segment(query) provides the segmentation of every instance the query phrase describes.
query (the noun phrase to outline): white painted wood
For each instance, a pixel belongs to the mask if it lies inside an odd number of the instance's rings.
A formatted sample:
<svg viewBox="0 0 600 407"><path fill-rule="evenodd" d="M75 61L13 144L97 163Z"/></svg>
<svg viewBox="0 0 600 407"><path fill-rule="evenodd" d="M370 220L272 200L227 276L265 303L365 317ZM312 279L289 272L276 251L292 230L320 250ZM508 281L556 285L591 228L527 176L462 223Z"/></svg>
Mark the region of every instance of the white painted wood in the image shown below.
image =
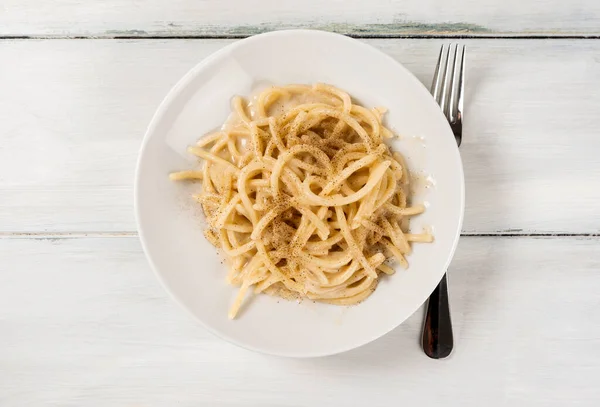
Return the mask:
<svg viewBox="0 0 600 407"><path fill-rule="evenodd" d="M171 86L198 61L229 42L224 40L92 40L8 41L0 41L0 61L11 61L0 65L0 232L134 232L132 184L138 149L145 129L154 111ZM464 231L468 233L598 233L600 229L598 180L600 176L600 140L597 123L600 112L600 40L468 40L466 115L462 152L467 182L467 204ZM430 82L441 40L369 40L370 44L380 48L402 62L426 84Z"/></svg>
<svg viewBox="0 0 600 407"><path fill-rule="evenodd" d="M551 34L600 33L600 3L595 0L372 0L305 0L301 1L281 0L148 0L144 1L122 0L91 1L87 0L4 0L0 6L0 35L75 36L182 36L249 35L271 29L304 27L325 29L358 35L393 35L430 34L439 35L463 33L482 35L495 33L506 34L522 33Z"/></svg>
<svg viewBox="0 0 600 407"><path fill-rule="evenodd" d="M600 354L599 239L568 238L462 238L450 272L451 307L456 339L455 352L445 361L430 361L419 348L421 310L388 336L349 353L321 359L295 360L263 356L230 345L206 332L169 299L149 269L136 238L38 239L0 239L0 403L1 407L68 406L258 406L347 406L436 405L468 407L523 406L534 407L597 406L600 399L597 377L600 373Z"/></svg>

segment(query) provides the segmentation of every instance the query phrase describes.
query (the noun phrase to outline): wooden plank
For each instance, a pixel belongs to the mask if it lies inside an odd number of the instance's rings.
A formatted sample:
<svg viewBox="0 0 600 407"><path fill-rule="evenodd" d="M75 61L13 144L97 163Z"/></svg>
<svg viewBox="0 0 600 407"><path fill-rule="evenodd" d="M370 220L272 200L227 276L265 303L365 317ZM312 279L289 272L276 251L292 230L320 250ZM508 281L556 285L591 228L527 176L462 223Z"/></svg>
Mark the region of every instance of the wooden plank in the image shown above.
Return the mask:
<svg viewBox="0 0 600 407"><path fill-rule="evenodd" d="M0 233L26 232L134 232L132 181L139 145L152 114L170 87L198 61L230 41L226 40L83 40L10 41L0 42L0 61L11 61L0 65L0 135ZM598 215L600 163L597 119L600 115L600 41L578 40L470 40L465 42L468 46L465 134L461 148L467 183L467 203L464 233L600 233L600 219ZM406 65L425 84L429 85L441 40L368 40L371 44L385 51Z"/></svg>
<svg viewBox="0 0 600 407"><path fill-rule="evenodd" d="M4 0L0 16L0 35L113 37L118 36L246 36L275 29L290 28L315 28L361 36L433 35L502 35L521 34L563 35L600 33L600 3L594 0L464 0L458 5L454 2L443 0L374 0L367 2L360 0L329 1L307 0L300 2L265 0L231 0L227 1L205 0L150 0L142 2L116 0L96 1L74 0L57 0L50 2L39 0Z"/></svg>
<svg viewBox="0 0 600 407"><path fill-rule="evenodd" d="M148 268L136 238L29 239L0 239L0 405L6 407L53 405L60 406L201 406L332 406L349 405L390 406L390 400L401 400L407 405L442 405L468 407L520 405L535 406L596 406L600 395L596 380L600 372L600 298L598 294L599 238L510 238L463 237L450 271L451 303L456 342L455 351L447 361L430 361L418 347L423 311L419 311L391 334L356 350L326 359L292 360L262 356L230 345L205 331L170 300Z"/></svg>

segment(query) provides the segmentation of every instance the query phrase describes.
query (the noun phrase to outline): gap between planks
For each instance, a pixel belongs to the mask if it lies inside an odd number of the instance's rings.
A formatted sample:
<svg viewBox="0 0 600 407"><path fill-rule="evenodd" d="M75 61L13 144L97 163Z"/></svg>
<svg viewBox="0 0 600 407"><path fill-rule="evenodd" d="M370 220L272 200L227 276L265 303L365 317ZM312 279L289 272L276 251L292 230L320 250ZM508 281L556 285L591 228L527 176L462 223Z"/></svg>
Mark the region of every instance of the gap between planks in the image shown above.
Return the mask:
<svg viewBox="0 0 600 407"><path fill-rule="evenodd" d="M459 33L437 34L367 34L339 33L355 39L483 39L498 39L507 40L511 39L522 40L558 40L562 39L569 40L596 40L600 39L600 34L526 34L463 34ZM227 34L207 35L202 35L87 35L4 35L0 35L0 40L63 40L67 39L74 40L92 40L96 39L101 40L204 40L243 39L254 35L252 34Z"/></svg>

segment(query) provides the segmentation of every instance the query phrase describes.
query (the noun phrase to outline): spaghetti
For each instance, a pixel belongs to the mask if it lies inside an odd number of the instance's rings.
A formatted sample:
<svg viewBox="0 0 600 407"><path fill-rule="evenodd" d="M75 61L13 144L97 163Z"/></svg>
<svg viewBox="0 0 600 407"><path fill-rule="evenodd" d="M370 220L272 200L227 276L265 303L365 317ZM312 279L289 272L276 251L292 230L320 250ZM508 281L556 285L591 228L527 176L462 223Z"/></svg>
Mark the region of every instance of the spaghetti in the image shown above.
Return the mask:
<svg viewBox="0 0 600 407"><path fill-rule="evenodd" d="M227 278L229 283L241 286L228 316L234 318L249 290L291 298L303 298L341 305L355 304L365 299L375 290L381 273L393 274L395 270L385 262L393 259L404 267L409 266L405 257L411 250L411 242L431 242L434 237L430 233L408 234L408 218L424 211L424 205L407 206L409 175L402 155L390 152L383 140L393 135L381 122L385 109L368 109L354 103L348 94L332 86L317 83L313 86L297 85L267 88L249 105L240 97L233 98L233 114L222 130L204 137L188 151L203 160L202 169L177 172L170 174L171 180L201 180L202 191L193 197L201 204L207 221L206 238L225 253L231 267Z"/></svg>

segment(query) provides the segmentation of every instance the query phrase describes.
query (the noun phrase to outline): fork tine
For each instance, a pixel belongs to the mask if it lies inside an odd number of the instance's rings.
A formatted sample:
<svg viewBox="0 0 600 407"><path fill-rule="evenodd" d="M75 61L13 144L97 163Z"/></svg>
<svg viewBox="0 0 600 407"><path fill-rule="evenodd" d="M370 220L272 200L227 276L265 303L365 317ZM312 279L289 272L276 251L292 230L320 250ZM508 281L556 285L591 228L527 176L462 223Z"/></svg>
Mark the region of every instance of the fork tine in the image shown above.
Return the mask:
<svg viewBox="0 0 600 407"><path fill-rule="evenodd" d="M466 71L465 64L465 56L466 48L463 44L460 66L459 87L459 91L457 107L457 119L462 121L463 117L464 97L464 89L465 69Z"/></svg>
<svg viewBox="0 0 600 407"><path fill-rule="evenodd" d="M441 100L440 98L439 104L441 109L444 114L448 118L448 110L449 101L453 79L454 73L454 58L450 56L452 45L449 45L447 50L446 57L446 61L443 78ZM456 52L456 46L454 51ZM452 66L449 65L452 63Z"/></svg>
<svg viewBox="0 0 600 407"><path fill-rule="evenodd" d="M448 108L448 112L447 116L450 123L454 123L457 121L459 100L462 100L461 77L463 73L462 68L463 56L459 62L459 45L455 44L454 53L453 73L451 77L450 92L450 102ZM464 46L462 46L462 53L464 57Z"/></svg>
<svg viewBox="0 0 600 407"><path fill-rule="evenodd" d="M440 71L442 67L443 52L445 47L443 44L440 48L437 64L436 66L432 83L431 93L438 104L439 102L439 98L441 87L442 79L442 75L440 75Z"/></svg>

